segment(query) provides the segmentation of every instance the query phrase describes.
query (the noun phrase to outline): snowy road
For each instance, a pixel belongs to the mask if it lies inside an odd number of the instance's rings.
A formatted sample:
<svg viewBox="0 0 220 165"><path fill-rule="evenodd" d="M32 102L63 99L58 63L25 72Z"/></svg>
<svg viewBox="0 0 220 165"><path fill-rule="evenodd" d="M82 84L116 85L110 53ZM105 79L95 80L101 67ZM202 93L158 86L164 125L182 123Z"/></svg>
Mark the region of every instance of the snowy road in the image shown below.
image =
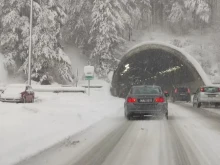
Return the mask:
<svg viewBox="0 0 220 165"><path fill-rule="evenodd" d="M168 121L164 120L151 119L127 121L123 116L123 109L121 109L119 114L114 117L107 117L86 130L68 139L41 153L40 154L18 164L19 165L101 165L155 165L219 165L220 159L219 153L220 151L220 116L209 112L194 108L190 105L179 103L175 104L169 103L169 111L170 115Z"/></svg>

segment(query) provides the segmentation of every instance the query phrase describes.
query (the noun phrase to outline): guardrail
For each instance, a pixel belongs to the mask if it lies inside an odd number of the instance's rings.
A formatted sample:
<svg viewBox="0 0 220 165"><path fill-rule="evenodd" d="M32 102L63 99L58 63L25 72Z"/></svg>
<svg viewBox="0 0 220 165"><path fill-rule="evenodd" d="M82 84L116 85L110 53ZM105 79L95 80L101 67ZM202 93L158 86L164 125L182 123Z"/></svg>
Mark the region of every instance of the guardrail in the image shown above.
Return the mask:
<svg viewBox="0 0 220 165"><path fill-rule="evenodd" d="M54 86L32 86L33 90L36 92L47 92L62 93L84 93L86 92L86 88L82 87L70 87Z"/></svg>
<svg viewBox="0 0 220 165"><path fill-rule="evenodd" d="M102 88L104 86L99 85L101 86L95 85L96 86L93 85L89 87L92 88ZM88 88L88 85L82 85L82 87L87 88Z"/></svg>
<svg viewBox="0 0 220 165"><path fill-rule="evenodd" d="M32 87L35 92L46 92L61 93L86 93L86 88L84 87L73 87L67 86L69 87L62 86L58 86L44 85L46 86L42 85L33 85ZM0 92L4 90L6 88L4 87L0 87Z"/></svg>

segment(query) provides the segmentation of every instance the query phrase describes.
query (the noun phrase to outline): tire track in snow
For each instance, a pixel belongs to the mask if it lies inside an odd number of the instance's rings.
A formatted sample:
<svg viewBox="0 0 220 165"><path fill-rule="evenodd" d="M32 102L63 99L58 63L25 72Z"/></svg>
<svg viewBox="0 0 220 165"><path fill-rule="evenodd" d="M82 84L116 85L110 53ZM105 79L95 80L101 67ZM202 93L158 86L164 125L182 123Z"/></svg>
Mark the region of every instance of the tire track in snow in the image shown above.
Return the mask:
<svg viewBox="0 0 220 165"><path fill-rule="evenodd" d="M101 141L95 146L85 155L77 162L71 165L102 165L106 158L113 149L117 144L117 143L121 138L124 134L131 124L131 122L124 122L120 127L113 131Z"/></svg>

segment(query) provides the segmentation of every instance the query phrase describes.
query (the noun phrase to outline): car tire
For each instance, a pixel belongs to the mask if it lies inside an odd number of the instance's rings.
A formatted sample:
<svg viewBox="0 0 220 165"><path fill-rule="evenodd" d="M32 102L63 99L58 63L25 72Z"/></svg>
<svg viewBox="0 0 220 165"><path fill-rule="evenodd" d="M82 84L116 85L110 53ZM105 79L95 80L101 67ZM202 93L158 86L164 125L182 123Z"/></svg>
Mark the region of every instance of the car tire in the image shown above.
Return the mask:
<svg viewBox="0 0 220 165"><path fill-rule="evenodd" d="M217 102L215 105L215 108L218 108L219 106L219 104Z"/></svg>
<svg viewBox="0 0 220 165"><path fill-rule="evenodd" d="M175 103L175 98L173 98L173 103Z"/></svg>
<svg viewBox="0 0 220 165"><path fill-rule="evenodd" d="M127 121L128 120L132 120L132 116L128 114L126 116Z"/></svg>
<svg viewBox="0 0 220 165"><path fill-rule="evenodd" d="M201 102L198 102L197 104L197 108L200 108L201 106Z"/></svg>
<svg viewBox="0 0 220 165"><path fill-rule="evenodd" d="M128 114L126 110L124 111L124 115L127 120L131 120L131 118L129 114Z"/></svg>
<svg viewBox="0 0 220 165"><path fill-rule="evenodd" d="M194 108L196 104L193 100L193 106Z"/></svg>
<svg viewBox="0 0 220 165"><path fill-rule="evenodd" d="M165 114L166 120L170 119L169 118L169 117L168 113Z"/></svg>

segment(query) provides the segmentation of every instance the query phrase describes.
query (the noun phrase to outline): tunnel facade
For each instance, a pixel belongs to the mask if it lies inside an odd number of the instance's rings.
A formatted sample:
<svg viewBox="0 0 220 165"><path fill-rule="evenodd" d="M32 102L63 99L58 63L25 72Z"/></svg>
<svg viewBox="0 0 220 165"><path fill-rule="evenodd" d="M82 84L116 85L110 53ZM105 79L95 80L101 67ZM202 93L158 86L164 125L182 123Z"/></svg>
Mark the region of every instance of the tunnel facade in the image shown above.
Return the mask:
<svg viewBox="0 0 220 165"><path fill-rule="evenodd" d="M162 89L167 91L172 92L174 88L181 86L190 87L191 91L195 91L199 87L203 85L207 85L211 84L206 74L202 68L199 64L193 57L176 47L162 43L149 42L141 44L130 50L124 55L119 64L113 75L112 82L111 91L112 95L116 96L125 97L133 85L158 85L162 87Z"/></svg>

